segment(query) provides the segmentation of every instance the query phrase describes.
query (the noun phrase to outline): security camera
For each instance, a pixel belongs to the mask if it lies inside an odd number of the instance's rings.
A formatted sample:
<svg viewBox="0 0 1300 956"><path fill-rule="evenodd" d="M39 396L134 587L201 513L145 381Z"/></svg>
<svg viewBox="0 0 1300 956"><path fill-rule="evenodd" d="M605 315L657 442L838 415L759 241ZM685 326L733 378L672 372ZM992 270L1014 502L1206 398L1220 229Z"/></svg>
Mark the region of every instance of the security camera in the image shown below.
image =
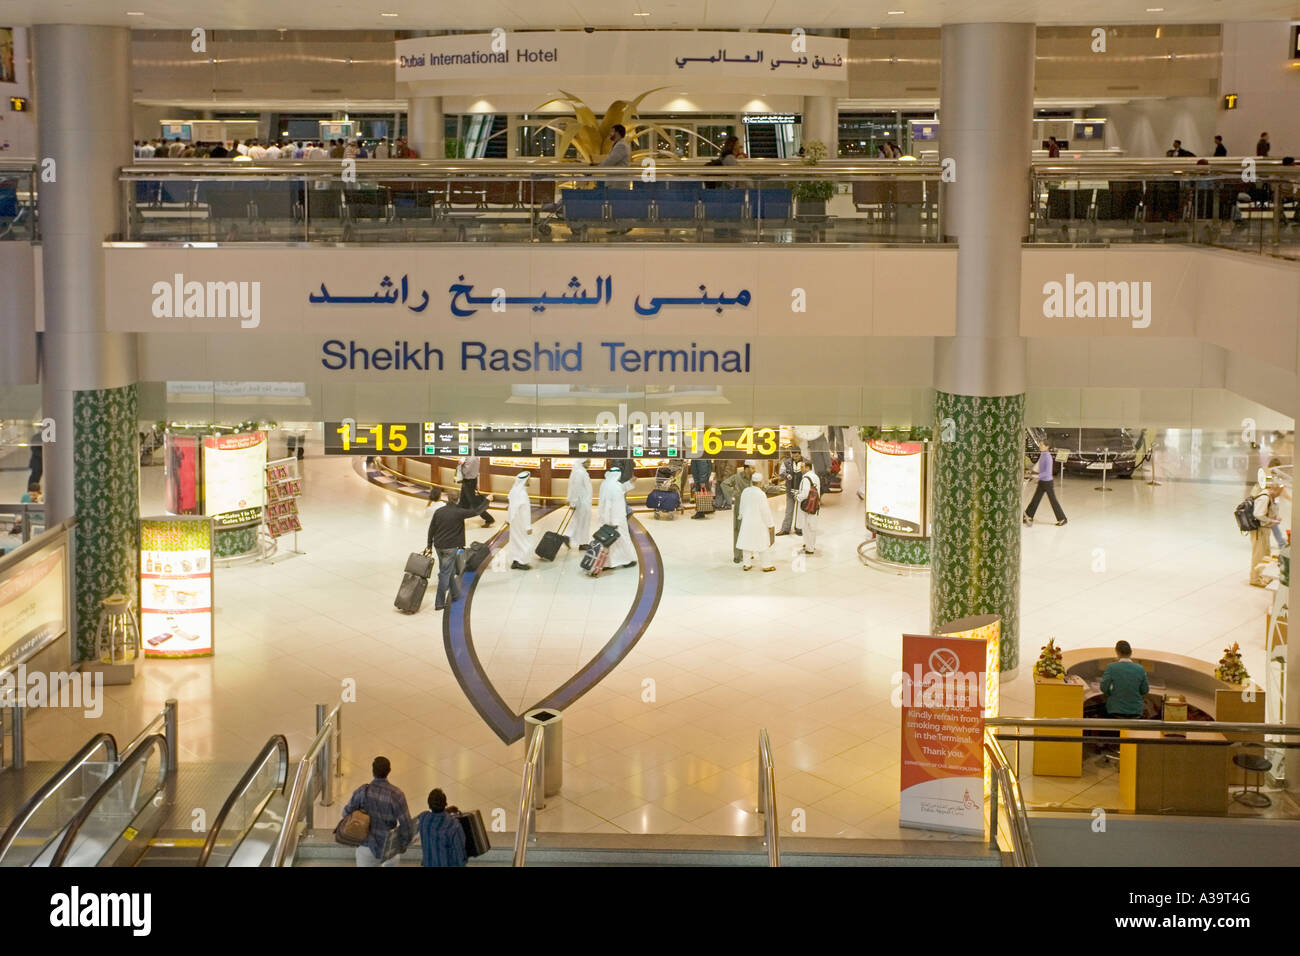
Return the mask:
<svg viewBox="0 0 1300 956"><path fill-rule="evenodd" d="M591 26L585 26L583 31L589 34L594 33L596 28Z"/></svg>

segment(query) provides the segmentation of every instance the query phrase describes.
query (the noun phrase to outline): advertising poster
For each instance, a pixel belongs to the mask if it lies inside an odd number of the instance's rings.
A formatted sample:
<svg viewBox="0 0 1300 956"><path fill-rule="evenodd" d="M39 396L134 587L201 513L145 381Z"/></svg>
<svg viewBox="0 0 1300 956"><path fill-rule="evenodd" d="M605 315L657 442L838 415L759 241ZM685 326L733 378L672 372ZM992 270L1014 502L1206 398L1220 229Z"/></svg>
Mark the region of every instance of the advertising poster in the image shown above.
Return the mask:
<svg viewBox="0 0 1300 956"><path fill-rule="evenodd" d="M872 439L866 444L866 506L868 527L875 531L903 537L926 537L924 443L901 443Z"/></svg>
<svg viewBox="0 0 1300 956"><path fill-rule="evenodd" d="M979 834L984 832L983 689L985 685L986 641L949 636L903 635L903 670L895 680L894 700L902 710L901 741L900 826Z"/></svg>
<svg viewBox="0 0 1300 956"><path fill-rule="evenodd" d="M5 27L0 27L0 83L16 83L16 64L14 32L13 28Z"/></svg>
<svg viewBox="0 0 1300 956"><path fill-rule="evenodd" d="M141 520L140 569L140 626L145 657L172 658L205 656L213 654L213 629L212 522L206 518L147 518Z"/></svg>
<svg viewBox="0 0 1300 956"><path fill-rule="evenodd" d="M220 526L227 527L260 522L266 499L267 434L263 431L231 435L208 436L203 439L204 450L203 473L204 497L204 512Z"/></svg>
<svg viewBox="0 0 1300 956"><path fill-rule="evenodd" d="M0 669L21 663L67 631L67 578L66 547L61 544L52 551L40 552L20 562L0 576Z"/></svg>
<svg viewBox="0 0 1300 956"><path fill-rule="evenodd" d="M165 509L169 514L182 515L196 515L200 513L198 496L199 480L199 439L193 436L166 434L165 439Z"/></svg>

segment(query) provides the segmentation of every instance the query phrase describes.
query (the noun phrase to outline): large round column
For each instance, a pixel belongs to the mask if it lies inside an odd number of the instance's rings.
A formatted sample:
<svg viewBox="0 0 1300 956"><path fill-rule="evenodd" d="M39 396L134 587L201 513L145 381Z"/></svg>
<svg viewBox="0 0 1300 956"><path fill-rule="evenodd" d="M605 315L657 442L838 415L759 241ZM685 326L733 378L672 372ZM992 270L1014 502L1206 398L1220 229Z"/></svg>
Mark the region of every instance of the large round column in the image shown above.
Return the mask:
<svg viewBox="0 0 1300 956"><path fill-rule="evenodd" d="M132 162L130 31L126 28L73 25L39 25L34 28L39 160L54 177L40 182L40 199L45 329L42 358L43 410L55 423L55 440L44 447L44 482L49 523L77 516L75 580L78 649L82 658L90 655L101 598L115 592L135 593L139 488L135 336L106 331L103 242L120 231L120 168Z"/></svg>
<svg viewBox="0 0 1300 956"><path fill-rule="evenodd" d="M832 96L806 96L804 100L803 111L802 142L819 141L827 145L829 158L835 158L838 154L838 112L837 99Z"/></svg>
<svg viewBox="0 0 1300 956"><path fill-rule="evenodd" d="M955 160L955 180L943 187L944 234L958 245L956 335L936 341L936 372L933 547L931 582L931 629L962 617L992 613L1002 617L1001 671L1015 671L1019 662L1019 586L1025 349L1019 330L1021 243L1026 230L1035 45L1034 24L972 24L944 25L941 35L941 158Z"/></svg>
<svg viewBox="0 0 1300 956"><path fill-rule="evenodd" d="M418 153L420 158L438 161L444 158L445 150L444 116L442 98L435 96L413 97L408 101L408 142Z"/></svg>

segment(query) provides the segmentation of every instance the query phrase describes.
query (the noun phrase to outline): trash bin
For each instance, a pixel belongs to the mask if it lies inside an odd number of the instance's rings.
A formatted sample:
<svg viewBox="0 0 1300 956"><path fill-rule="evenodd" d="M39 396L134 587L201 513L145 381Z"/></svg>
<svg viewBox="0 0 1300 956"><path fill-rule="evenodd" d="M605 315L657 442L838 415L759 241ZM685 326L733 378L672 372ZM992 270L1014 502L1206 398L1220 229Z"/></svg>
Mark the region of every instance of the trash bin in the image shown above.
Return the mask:
<svg viewBox="0 0 1300 956"><path fill-rule="evenodd" d="M562 715L558 710L546 709L535 709L524 714L525 734L525 752L531 743L533 734L539 732L544 734L543 759L544 796L552 796L560 792L562 785L563 754L562 749Z"/></svg>

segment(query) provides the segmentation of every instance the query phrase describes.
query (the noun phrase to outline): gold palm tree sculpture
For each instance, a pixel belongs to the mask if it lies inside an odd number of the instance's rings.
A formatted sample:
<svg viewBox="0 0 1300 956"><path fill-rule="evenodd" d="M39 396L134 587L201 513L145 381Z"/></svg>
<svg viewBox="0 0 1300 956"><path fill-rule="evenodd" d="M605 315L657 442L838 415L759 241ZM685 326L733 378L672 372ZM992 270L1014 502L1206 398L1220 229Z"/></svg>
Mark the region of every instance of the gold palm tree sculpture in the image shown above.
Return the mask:
<svg viewBox="0 0 1300 956"><path fill-rule="evenodd" d="M535 113L554 103L567 103L575 115L546 123L541 128L555 130L558 134L556 157L563 158L572 144L580 160L589 164L598 162L608 154L610 131L615 124L622 124L626 129L626 136L630 143L646 133L651 133L651 148L634 151L633 160L639 160L648 156L676 157L673 147L675 141L671 133L675 131L709 142L691 130L648 122L642 123L637 120L636 109L645 97L664 88L660 87L646 91L631 100L617 100L610 104L603 117L598 119L594 111L580 98L561 90L561 96L552 98L539 106Z"/></svg>

